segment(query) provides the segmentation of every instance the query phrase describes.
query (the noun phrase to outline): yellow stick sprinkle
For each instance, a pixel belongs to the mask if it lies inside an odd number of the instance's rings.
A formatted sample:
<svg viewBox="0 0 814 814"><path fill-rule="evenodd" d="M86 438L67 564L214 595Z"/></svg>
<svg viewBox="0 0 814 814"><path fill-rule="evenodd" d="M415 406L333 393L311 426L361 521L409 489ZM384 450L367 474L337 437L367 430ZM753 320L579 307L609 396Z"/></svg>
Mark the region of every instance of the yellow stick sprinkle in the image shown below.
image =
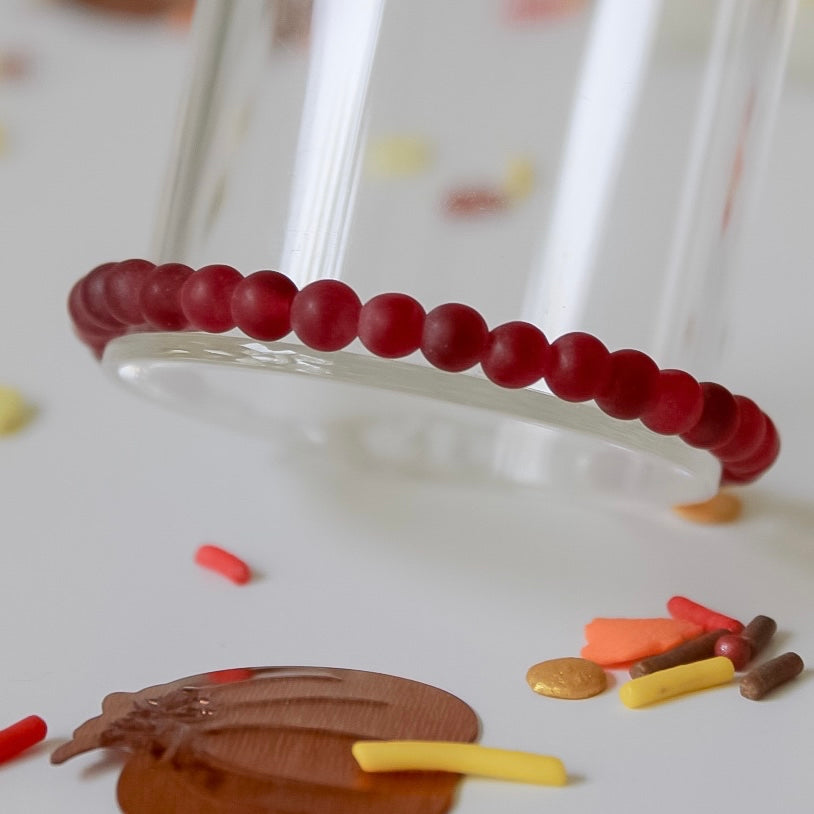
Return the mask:
<svg viewBox="0 0 814 814"><path fill-rule="evenodd" d="M622 701L628 708L637 708L680 695L731 682L734 675L733 663L726 657L719 656L662 670L630 680L620 687L619 694Z"/></svg>
<svg viewBox="0 0 814 814"><path fill-rule="evenodd" d="M485 747L477 744L453 742L396 740L392 741L356 741L352 747L352 754L365 772L414 771L437 771L450 772L543 785L563 786L567 783L567 775L562 763L557 757Z"/></svg>

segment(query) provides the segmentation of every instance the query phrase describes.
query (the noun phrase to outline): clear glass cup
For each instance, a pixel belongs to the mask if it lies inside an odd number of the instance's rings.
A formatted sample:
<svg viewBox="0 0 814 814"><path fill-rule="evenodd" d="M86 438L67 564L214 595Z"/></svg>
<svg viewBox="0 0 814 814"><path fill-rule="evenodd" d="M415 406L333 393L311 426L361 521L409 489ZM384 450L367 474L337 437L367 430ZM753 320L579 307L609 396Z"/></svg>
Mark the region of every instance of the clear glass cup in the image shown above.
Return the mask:
<svg viewBox="0 0 814 814"><path fill-rule="evenodd" d="M412 0L201 0L194 25L195 62L158 224L155 257L191 264L229 263L244 273L274 267L301 286L320 278L342 278L365 300L386 290L410 293L428 309L445 302L464 302L480 310L490 326L521 318L537 324L551 340L572 329L595 333L611 350L634 347L651 355L661 367L684 368L701 380L715 377L727 326L728 293L738 270L738 247L755 193L780 87L795 6L794 0L474 0L465 4ZM358 342L337 353L317 353L302 346L293 334L283 342L263 343L234 333L216 336L191 333L125 336L108 345L106 368L141 392L184 410L286 443L299 440L369 466L384 463L421 475L564 488L578 495L666 505L703 499L716 491L720 467L712 456L646 430L639 422L610 419L591 404L566 404L547 393L544 382L521 391L501 390L475 369L454 375L432 369L419 353L398 362L374 358Z"/></svg>

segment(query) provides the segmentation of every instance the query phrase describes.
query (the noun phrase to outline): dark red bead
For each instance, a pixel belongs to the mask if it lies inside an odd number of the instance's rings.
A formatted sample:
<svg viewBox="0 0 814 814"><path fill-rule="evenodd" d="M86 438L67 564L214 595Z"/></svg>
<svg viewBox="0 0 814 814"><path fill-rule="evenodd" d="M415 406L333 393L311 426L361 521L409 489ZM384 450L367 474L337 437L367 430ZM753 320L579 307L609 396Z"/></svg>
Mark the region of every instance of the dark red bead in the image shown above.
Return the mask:
<svg viewBox="0 0 814 814"><path fill-rule="evenodd" d="M738 462L724 465L723 477L727 482L744 484L754 481L770 467L779 455L780 447L780 439L776 427L770 418L766 415L766 432L757 450L748 458Z"/></svg>
<svg viewBox="0 0 814 814"><path fill-rule="evenodd" d="M653 396L659 377L659 371L655 362L644 353L629 348L610 353L611 371L607 385L596 398L596 404L607 414L615 418L628 420L638 418L649 404Z"/></svg>
<svg viewBox="0 0 814 814"><path fill-rule="evenodd" d="M107 305L104 288L107 275L115 268L116 263L106 263L97 267L86 275L79 290L79 297L87 315L100 328L108 330L116 330L122 327L122 322L112 316Z"/></svg>
<svg viewBox="0 0 814 814"><path fill-rule="evenodd" d="M359 338L365 347L374 354L386 358L397 358L409 355L420 347L426 313L418 301L406 294L392 293L385 293L376 296L363 305L360 313L358 331Z"/></svg>
<svg viewBox="0 0 814 814"><path fill-rule="evenodd" d="M85 330L74 325L74 330L79 339L88 347L92 350L97 359L101 359L105 348L108 342L123 334L115 332L105 332L101 330L95 331L91 329Z"/></svg>
<svg viewBox="0 0 814 814"><path fill-rule="evenodd" d="M179 263L167 263L155 267L145 278L139 294L140 307L145 321L156 330L174 331L186 329L189 323L181 307L180 294L182 286L193 271L190 267Z"/></svg>
<svg viewBox="0 0 814 814"><path fill-rule="evenodd" d="M724 463L735 463L748 458L757 451L766 432L766 417L754 401L743 396L735 395L735 400L738 407L738 416L735 432L731 439L725 444L714 447L711 451Z"/></svg>
<svg viewBox="0 0 814 814"><path fill-rule="evenodd" d="M180 292L180 304L191 328L212 333L219 333L233 329L236 324L232 315L231 303L233 293L239 282L243 279L241 274L231 266L220 264L213 264L201 268L185 280Z"/></svg>
<svg viewBox="0 0 814 814"><path fill-rule="evenodd" d="M561 336L551 344L549 367L546 377L546 382L553 393L564 400L577 402L592 399L606 386L611 370L610 353L603 343L592 335L581 332L573 332Z"/></svg>
<svg viewBox="0 0 814 814"><path fill-rule="evenodd" d="M323 351L335 351L347 346L357 335L359 317L362 305L356 293L346 284L338 280L325 279L315 281L307 285L295 295L291 307L291 326L301 341L309 347Z"/></svg>
<svg viewBox="0 0 814 814"><path fill-rule="evenodd" d="M482 316L472 307L458 303L447 303L436 307L426 315L421 340L421 352L432 365L444 371L457 372L470 368L480 361L484 352L489 332L488 327Z"/></svg>
<svg viewBox="0 0 814 814"><path fill-rule="evenodd" d="M105 277L104 284L104 295L108 310L111 315L122 323L128 325L144 325L144 318L142 314L139 299L141 287L148 274L156 267L154 263L142 259L129 259L116 264Z"/></svg>
<svg viewBox="0 0 814 814"><path fill-rule="evenodd" d="M287 335L291 330L290 312L292 302L297 292L297 287L288 277L276 271L262 270L248 276L239 282L232 293L231 306L232 317L236 325L249 336L266 341L277 340Z"/></svg>
<svg viewBox="0 0 814 814"><path fill-rule="evenodd" d="M733 437L736 427L738 409L734 397L729 390L722 386L713 382L702 382L701 386L704 402L700 419L690 430L681 434L682 440L692 446L703 449L708 449L725 444Z"/></svg>
<svg viewBox="0 0 814 814"><path fill-rule="evenodd" d="M78 331L90 333L94 333L107 332L107 329L103 329L91 317L88 313L82 301L81 292L85 278L82 278L73 285L69 294L68 303L68 311L74 326Z"/></svg>
<svg viewBox="0 0 814 814"><path fill-rule="evenodd" d="M497 326L489 333L486 348L481 361L481 366L486 376L497 385L507 388L521 388L526 387L542 379L547 372L550 346L546 337L535 325L521 321L514 321Z"/></svg>
<svg viewBox="0 0 814 814"><path fill-rule="evenodd" d="M647 428L657 433L667 435L676 435L687 431L696 425L702 414L704 403L703 392L699 383L695 378L681 370L668 369L660 371L651 401L642 412L640 419Z"/></svg>

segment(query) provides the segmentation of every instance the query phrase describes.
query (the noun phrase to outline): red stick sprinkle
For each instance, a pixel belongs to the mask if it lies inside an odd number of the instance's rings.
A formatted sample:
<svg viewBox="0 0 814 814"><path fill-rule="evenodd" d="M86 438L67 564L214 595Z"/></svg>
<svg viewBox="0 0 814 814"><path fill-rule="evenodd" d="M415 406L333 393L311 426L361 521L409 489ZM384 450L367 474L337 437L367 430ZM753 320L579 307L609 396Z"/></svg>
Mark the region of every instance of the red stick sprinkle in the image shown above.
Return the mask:
<svg viewBox="0 0 814 814"><path fill-rule="evenodd" d="M683 596L673 596L668 600L667 605L668 612L675 618L693 622L702 626L706 632L722 628L739 635L745 626L736 619L729 617L705 607Z"/></svg>
<svg viewBox="0 0 814 814"><path fill-rule="evenodd" d="M195 562L204 567L219 573L239 585L245 584L251 579L251 571L249 567L244 561L222 548L210 544L206 544L199 547L195 556Z"/></svg>
<svg viewBox="0 0 814 814"><path fill-rule="evenodd" d="M45 721L38 716L34 715L25 718L7 728L0 731L0 764L13 758L44 739L47 733L47 727Z"/></svg>

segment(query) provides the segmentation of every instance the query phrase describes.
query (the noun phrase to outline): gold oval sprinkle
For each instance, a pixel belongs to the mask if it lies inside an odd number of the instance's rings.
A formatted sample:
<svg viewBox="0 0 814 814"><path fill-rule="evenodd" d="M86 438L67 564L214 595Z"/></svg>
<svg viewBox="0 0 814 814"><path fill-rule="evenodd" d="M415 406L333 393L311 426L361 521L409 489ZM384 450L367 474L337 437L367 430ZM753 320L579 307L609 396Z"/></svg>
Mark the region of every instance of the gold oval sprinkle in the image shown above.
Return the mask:
<svg viewBox="0 0 814 814"><path fill-rule="evenodd" d="M526 677L528 684L534 692L549 697L567 699L582 699L594 696L604 691L607 686L607 677L605 671L597 664L587 659L572 657L566 657L544 661L534 665L528 671Z"/></svg>

